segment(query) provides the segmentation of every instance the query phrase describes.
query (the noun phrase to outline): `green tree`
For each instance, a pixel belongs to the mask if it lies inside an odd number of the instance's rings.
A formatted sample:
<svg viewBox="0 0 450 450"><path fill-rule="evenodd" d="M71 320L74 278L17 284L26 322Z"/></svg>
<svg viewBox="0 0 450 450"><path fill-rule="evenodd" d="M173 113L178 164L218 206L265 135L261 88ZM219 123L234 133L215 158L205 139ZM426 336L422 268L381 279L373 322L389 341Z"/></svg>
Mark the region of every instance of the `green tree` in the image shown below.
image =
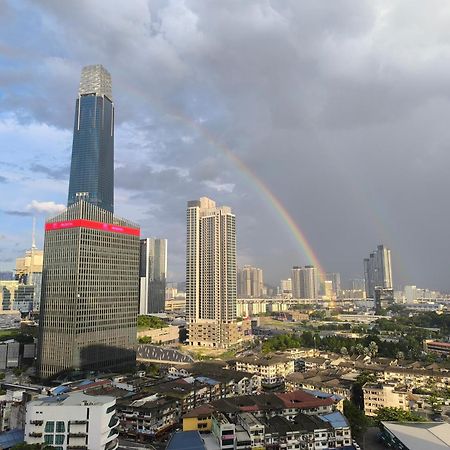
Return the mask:
<svg viewBox="0 0 450 450"><path fill-rule="evenodd" d="M375 357L378 352L378 346L375 341L371 341L368 346L369 352L372 357Z"/></svg>
<svg viewBox="0 0 450 450"><path fill-rule="evenodd" d="M417 422L426 421L420 416L414 413L407 411L400 409L402 408L390 407L381 408L377 411L376 418L376 422L379 423L382 421L409 422Z"/></svg>
<svg viewBox="0 0 450 450"><path fill-rule="evenodd" d="M355 405L355 404L348 400L344 400L344 407L343 411L346 418L348 419L353 435L357 437L362 436L365 432L370 424L370 420L365 416L364 412Z"/></svg>
<svg viewBox="0 0 450 450"><path fill-rule="evenodd" d="M139 338L139 343L144 344L149 344L153 341L152 340L150 336L144 336Z"/></svg>

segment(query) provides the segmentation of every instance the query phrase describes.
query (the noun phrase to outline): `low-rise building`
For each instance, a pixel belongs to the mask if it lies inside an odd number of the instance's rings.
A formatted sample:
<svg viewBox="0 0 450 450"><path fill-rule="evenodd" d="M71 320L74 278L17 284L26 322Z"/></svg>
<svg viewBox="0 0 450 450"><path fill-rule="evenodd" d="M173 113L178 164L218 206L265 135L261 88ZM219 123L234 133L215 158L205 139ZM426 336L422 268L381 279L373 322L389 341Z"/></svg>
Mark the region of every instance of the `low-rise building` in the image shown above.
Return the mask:
<svg viewBox="0 0 450 450"><path fill-rule="evenodd" d="M235 366L236 370L254 374L258 374L261 378L261 382L263 386L276 386L283 383L287 375L294 372L294 362L293 360L281 355L275 355L271 357L246 357L235 360Z"/></svg>
<svg viewBox="0 0 450 450"><path fill-rule="evenodd" d="M421 423L417 423L381 422L382 430L382 437L383 441L388 447L403 450L444 450L450 448L450 424L446 423L435 423L431 422Z"/></svg>
<svg viewBox="0 0 450 450"><path fill-rule="evenodd" d="M351 371L348 369L330 368L325 370L319 369L315 369L304 372L294 372L286 377L286 391L303 389L310 390L319 390L326 393L338 395L346 399L350 399L352 395L352 381L343 377Z"/></svg>
<svg viewBox="0 0 450 450"><path fill-rule="evenodd" d="M115 398L108 396L93 396L87 395L82 392L75 392L52 397L48 396L29 402L26 407L25 441L29 444L47 444L57 450L84 449L115 450L118 446L118 435L117 426L119 422L115 416L116 404Z"/></svg>
<svg viewBox="0 0 450 450"><path fill-rule="evenodd" d="M430 340L425 340L423 344L424 344L424 351L433 353L444 356L450 356L450 344L449 342L445 342Z"/></svg>
<svg viewBox="0 0 450 450"><path fill-rule="evenodd" d="M146 337L151 339L151 343L161 345L174 344L179 342L179 327L170 325L166 327L151 329L143 331L138 332L137 337L140 338Z"/></svg>
<svg viewBox="0 0 450 450"><path fill-rule="evenodd" d="M410 402L409 400L410 394L406 389L387 384L377 384L367 383L363 386L364 404L364 411L367 416L375 416L380 408L389 407L399 408L405 411L410 411Z"/></svg>

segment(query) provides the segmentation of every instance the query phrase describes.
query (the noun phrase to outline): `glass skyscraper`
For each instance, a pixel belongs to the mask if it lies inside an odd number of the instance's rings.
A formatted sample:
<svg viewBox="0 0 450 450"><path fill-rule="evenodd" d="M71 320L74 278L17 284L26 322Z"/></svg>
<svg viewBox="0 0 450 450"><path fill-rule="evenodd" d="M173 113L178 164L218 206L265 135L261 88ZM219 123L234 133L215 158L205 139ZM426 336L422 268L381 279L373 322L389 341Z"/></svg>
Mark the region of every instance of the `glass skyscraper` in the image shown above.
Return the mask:
<svg viewBox="0 0 450 450"><path fill-rule="evenodd" d="M127 370L135 365L136 327L139 297L139 254L140 230L138 225L113 215L113 105L111 99L111 76L101 65L83 68L76 111L69 196L67 210L46 221L45 230L38 350L37 373L41 378L49 378L74 371L99 370L103 372Z"/></svg>
<svg viewBox="0 0 450 450"><path fill-rule="evenodd" d="M113 213L114 203L114 106L112 99L111 77L108 71L101 65L91 65L83 68L82 72L78 97L76 101L75 118L68 200L68 207L81 199Z"/></svg>

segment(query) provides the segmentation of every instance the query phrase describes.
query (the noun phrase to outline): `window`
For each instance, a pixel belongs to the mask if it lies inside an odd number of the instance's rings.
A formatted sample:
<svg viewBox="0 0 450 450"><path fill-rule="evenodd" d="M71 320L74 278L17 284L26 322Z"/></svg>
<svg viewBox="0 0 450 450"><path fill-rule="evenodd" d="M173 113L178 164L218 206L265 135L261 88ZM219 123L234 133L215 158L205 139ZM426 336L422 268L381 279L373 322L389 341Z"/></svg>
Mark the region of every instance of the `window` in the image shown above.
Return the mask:
<svg viewBox="0 0 450 450"><path fill-rule="evenodd" d="M61 421L57 421L56 424L56 432L59 433L64 433L65 431L65 423Z"/></svg>
<svg viewBox="0 0 450 450"><path fill-rule="evenodd" d="M54 424L56 424L52 421L48 421L50 422L46 422L45 428L45 432L49 433L53 433L54 431Z"/></svg>
<svg viewBox="0 0 450 450"><path fill-rule="evenodd" d="M44 435L44 443L47 444L53 444L54 442L54 440L53 435L46 435L48 434Z"/></svg>
<svg viewBox="0 0 450 450"><path fill-rule="evenodd" d="M60 445L64 443L64 438L65 436L61 434L62 435L56 435L55 438L55 444L59 444Z"/></svg>

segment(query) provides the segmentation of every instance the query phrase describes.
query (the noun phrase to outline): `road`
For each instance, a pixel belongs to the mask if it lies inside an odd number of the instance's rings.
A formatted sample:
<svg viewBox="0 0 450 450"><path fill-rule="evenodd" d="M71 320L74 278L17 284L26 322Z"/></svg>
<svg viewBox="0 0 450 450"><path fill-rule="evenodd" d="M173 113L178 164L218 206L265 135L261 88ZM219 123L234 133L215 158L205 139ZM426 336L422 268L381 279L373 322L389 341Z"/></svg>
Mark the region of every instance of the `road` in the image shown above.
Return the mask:
<svg viewBox="0 0 450 450"><path fill-rule="evenodd" d="M362 450L387 450L388 448L382 443L378 441L377 436L380 431L378 427L372 427L367 430L364 436L364 440L360 439L358 442L360 445Z"/></svg>

